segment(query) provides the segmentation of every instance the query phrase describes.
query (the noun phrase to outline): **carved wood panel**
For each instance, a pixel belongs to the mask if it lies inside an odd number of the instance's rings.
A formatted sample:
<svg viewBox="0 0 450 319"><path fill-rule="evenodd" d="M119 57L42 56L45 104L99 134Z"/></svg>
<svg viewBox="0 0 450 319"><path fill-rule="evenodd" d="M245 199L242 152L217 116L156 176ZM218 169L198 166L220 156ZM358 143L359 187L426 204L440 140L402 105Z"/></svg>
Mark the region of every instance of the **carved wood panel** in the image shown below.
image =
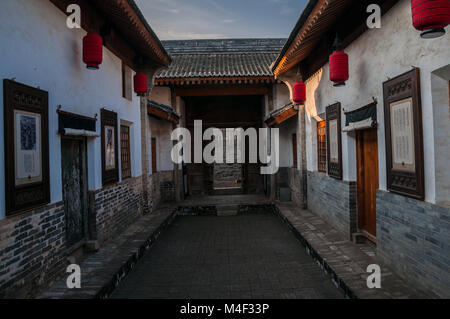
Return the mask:
<svg viewBox="0 0 450 319"><path fill-rule="evenodd" d="M338 103L331 105L326 108L326 123L327 153L328 175L331 177L338 179L342 179L342 147L341 124L341 105L338 101Z"/></svg>
<svg viewBox="0 0 450 319"><path fill-rule="evenodd" d="M386 149L387 187L389 191L395 192L400 194L418 199L423 200L425 196L424 183L424 169L423 136L420 85L420 70L416 68L412 70L383 83L384 104ZM396 138L395 130L399 130L399 125L392 125L392 119L393 107L402 103L410 107L412 123L407 124L412 127L411 134L401 137L408 139L413 143L408 143L403 147L410 153L411 163L396 163L395 157L399 158L399 151L394 149L402 146ZM404 118L408 121L407 117Z"/></svg>
<svg viewBox="0 0 450 319"><path fill-rule="evenodd" d="M50 199L48 125L48 92L9 80L4 79L3 83L4 87L4 132L5 154L5 170L6 216L18 213L49 203Z"/></svg>
<svg viewBox="0 0 450 319"><path fill-rule="evenodd" d="M102 179L104 185L114 183L119 181L119 175L118 144L118 134L117 113L103 109L101 109L101 129L102 161Z"/></svg>

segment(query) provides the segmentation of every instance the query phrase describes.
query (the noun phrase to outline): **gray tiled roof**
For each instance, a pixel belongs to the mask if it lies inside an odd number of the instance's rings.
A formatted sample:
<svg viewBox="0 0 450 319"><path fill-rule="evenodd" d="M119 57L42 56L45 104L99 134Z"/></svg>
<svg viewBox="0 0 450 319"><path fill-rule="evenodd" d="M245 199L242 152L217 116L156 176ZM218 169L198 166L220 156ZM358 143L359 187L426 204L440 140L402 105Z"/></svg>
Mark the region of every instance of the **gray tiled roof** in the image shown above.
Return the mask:
<svg viewBox="0 0 450 319"><path fill-rule="evenodd" d="M158 74L157 78L194 78L217 77L232 77L273 76L270 66L277 56L286 39L236 39L234 40L197 40L175 41L163 41L163 45L172 57L172 63L169 68L162 71Z"/></svg>

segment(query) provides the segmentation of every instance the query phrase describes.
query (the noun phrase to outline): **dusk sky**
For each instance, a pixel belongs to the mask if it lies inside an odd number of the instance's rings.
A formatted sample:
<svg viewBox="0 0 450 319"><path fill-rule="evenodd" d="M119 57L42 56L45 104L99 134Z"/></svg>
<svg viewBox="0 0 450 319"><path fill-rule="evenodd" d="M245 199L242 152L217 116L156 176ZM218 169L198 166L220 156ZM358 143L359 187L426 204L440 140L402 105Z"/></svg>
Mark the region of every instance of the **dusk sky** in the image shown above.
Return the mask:
<svg viewBox="0 0 450 319"><path fill-rule="evenodd" d="M161 40L188 39L240 38L287 38L308 1L307 0L181 0L135 0L152 28Z"/></svg>

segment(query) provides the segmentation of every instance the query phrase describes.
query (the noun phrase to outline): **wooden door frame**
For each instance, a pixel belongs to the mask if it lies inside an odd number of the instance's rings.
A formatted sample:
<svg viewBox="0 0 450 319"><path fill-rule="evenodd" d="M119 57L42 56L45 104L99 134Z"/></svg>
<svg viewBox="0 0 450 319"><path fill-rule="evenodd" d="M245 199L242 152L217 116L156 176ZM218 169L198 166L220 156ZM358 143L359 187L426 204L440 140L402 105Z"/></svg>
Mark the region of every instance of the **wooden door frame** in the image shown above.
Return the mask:
<svg viewBox="0 0 450 319"><path fill-rule="evenodd" d="M372 130L377 132L377 128L370 128L372 129L359 130L355 131L356 147L356 159L357 171L356 182L357 188L356 192L357 198L357 230L367 238L367 239L376 244L376 237L365 230L361 226L363 221L362 219L366 216L363 216L360 207L363 201L363 193L361 190L362 185L364 181L360 179L364 176L363 169L364 165L360 165L363 161L362 157L363 155L363 142L362 140L364 132ZM379 172L377 170L378 182L379 184ZM377 152L378 150L378 135L377 137ZM379 171L379 158L378 160L378 169Z"/></svg>
<svg viewBox="0 0 450 319"><path fill-rule="evenodd" d="M75 140L81 142L81 169L82 189L83 221L83 228L84 236L82 240L75 244L71 246L66 246L66 252L68 255L77 250L84 245L85 245L89 238L89 203L89 195L88 176L87 141L87 137L67 136L61 136L61 151L64 140ZM65 207L63 212L66 214ZM60 167L63 169L63 166ZM62 159L62 152L61 157ZM61 176L62 179L62 173Z"/></svg>

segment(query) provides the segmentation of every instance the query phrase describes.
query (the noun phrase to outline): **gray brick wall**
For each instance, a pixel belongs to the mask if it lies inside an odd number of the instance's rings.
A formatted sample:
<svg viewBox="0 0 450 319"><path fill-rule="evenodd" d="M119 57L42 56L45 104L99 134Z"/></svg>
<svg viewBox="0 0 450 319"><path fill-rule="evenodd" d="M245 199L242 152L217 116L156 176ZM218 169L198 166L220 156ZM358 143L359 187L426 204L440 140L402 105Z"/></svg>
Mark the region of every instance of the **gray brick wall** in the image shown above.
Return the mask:
<svg viewBox="0 0 450 319"><path fill-rule="evenodd" d="M41 285L52 280L65 267L65 219L63 203L59 202L26 213L6 218L0 221L0 299L5 297L22 298L30 297Z"/></svg>
<svg viewBox="0 0 450 319"><path fill-rule="evenodd" d="M291 191L291 200L296 203L300 207L302 207L302 186L300 172L297 168L291 168L281 167L276 175L276 198L279 199L280 187L289 187Z"/></svg>
<svg viewBox="0 0 450 319"><path fill-rule="evenodd" d="M158 207L159 204L163 202L170 202L175 201L176 197L175 196L176 189L174 181L174 171L162 171L152 174L152 195L153 207Z"/></svg>
<svg viewBox="0 0 450 319"><path fill-rule="evenodd" d="M142 185L142 177L135 177L112 186L108 186L100 190L95 191L90 197L95 199L91 206L95 210L89 214L95 217L95 226L96 228L92 237L96 238L100 243L108 240L121 232L132 223L140 216L144 213Z"/></svg>
<svg viewBox="0 0 450 319"><path fill-rule="evenodd" d="M377 254L400 275L406 280L413 284L419 285L421 288L446 298L450 298L450 209L388 192L377 190Z"/></svg>
<svg viewBox="0 0 450 319"><path fill-rule="evenodd" d="M325 174L317 172L308 172L307 178L308 178L307 188L308 198L308 209L317 214L332 226L341 231L350 241L352 233L356 232L357 216L356 187L356 182L351 182L338 180L330 177Z"/></svg>

